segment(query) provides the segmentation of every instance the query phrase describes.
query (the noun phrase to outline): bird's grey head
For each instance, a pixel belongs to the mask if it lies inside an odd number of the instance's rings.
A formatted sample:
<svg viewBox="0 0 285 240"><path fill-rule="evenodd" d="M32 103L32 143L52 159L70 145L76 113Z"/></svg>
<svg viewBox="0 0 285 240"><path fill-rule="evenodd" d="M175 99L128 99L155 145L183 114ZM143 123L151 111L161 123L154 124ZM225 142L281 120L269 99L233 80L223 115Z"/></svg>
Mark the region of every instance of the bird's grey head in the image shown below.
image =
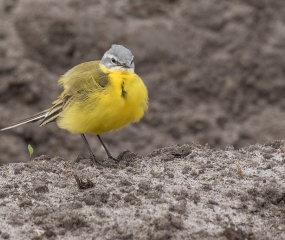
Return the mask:
<svg viewBox="0 0 285 240"><path fill-rule="evenodd" d="M135 66L134 65L134 60L133 62L134 57L129 49L126 48L121 45L117 45L113 44L110 49L106 52L105 53L101 60L101 63L107 68L112 71L113 70L129 70L134 71Z"/></svg>

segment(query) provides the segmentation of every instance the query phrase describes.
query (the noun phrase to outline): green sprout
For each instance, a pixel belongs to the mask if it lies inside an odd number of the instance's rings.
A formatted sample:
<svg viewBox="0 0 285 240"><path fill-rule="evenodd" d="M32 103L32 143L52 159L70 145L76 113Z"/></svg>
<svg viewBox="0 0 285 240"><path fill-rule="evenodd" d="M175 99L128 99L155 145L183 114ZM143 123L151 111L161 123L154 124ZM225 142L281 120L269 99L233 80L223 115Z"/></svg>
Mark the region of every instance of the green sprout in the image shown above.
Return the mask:
<svg viewBox="0 0 285 240"><path fill-rule="evenodd" d="M277 228L279 231L283 231L283 227L282 226L278 226Z"/></svg>
<svg viewBox="0 0 285 240"><path fill-rule="evenodd" d="M209 181L213 179L213 176L206 176L208 175L204 176L203 178L205 181Z"/></svg>
<svg viewBox="0 0 285 240"><path fill-rule="evenodd" d="M29 144L28 145L28 149L30 156L30 163L32 160L32 155L34 152L34 151L33 147Z"/></svg>

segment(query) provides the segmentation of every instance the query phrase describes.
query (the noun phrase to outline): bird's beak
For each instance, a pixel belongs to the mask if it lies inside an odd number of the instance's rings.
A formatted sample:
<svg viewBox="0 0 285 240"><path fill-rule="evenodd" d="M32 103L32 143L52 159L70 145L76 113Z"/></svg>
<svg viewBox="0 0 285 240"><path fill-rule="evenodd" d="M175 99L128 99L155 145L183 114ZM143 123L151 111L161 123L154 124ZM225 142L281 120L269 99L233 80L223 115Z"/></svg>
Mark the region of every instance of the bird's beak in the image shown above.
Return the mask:
<svg viewBox="0 0 285 240"><path fill-rule="evenodd" d="M131 64L127 63L124 63L123 66L125 68L133 68Z"/></svg>

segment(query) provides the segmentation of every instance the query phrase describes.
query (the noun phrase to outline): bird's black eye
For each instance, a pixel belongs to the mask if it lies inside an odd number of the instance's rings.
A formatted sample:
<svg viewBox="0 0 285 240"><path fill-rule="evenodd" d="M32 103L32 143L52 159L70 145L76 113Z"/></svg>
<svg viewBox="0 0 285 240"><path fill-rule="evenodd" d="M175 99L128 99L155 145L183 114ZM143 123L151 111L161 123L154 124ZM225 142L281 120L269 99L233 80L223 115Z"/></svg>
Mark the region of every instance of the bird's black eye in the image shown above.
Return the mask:
<svg viewBox="0 0 285 240"><path fill-rule="evenodd" d="M112 63L116 63L116 60L113 58L111 59Z"/></svg>

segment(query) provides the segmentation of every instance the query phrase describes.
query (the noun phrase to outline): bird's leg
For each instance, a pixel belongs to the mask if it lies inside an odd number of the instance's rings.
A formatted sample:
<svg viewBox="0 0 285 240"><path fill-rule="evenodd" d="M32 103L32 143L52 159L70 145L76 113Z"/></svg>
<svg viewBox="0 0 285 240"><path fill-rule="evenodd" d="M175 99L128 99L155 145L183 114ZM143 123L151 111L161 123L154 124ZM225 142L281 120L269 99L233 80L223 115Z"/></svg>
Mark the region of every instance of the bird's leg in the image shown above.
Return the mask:
<svg viewBox="0 0 285 240"><path fill-rule="evenodd" d="M98 138L105 150L108 156L108 158L114 160L116 162L118 162L118 159L114 158L110 153L107 147L104 143L100 136L101 135L97 135Z"/></svg>
<svg viewBox="0 0 285 240"><path fill-rule="evenodd" d="M81 134L82 140L83 138L84 143L88 149L90 153L92 161L96 164L96 163L100 165L102 165L102 164L98 158L96 157L92 151L90 146L84 134Z"/></svg>

